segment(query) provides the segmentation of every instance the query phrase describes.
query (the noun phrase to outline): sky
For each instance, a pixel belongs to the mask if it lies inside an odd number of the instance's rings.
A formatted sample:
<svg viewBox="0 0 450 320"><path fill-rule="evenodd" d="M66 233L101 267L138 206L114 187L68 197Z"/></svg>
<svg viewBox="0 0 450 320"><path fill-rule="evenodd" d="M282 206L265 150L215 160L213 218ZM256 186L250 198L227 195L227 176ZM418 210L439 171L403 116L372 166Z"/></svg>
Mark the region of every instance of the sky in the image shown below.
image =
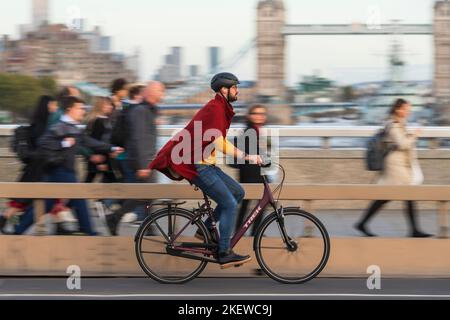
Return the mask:
<svg viewBox="0 0 450 320"><path fill-rule="evenodd" d="M256 12L257 0L126 0L51 0L50 19L52 23L66 23L79 12L88 29L95 25L101 25L104 34L113 37L113 51L131 54L138 48L141 54L140 69L141 81L152 78L172 45L184 47L183 57L184 71L187 75L188 65L199 64L204 73L208 63L207 46L218 46L223 48L223 57L226 61L238 53L256 34ZM391 37L385 36L292 36L287 38L286 63L286 84L294 85L302 76L316 74L331 78L341 84L346 84L385 79L388 75L387 58ZM394 19L407 23L432 23L434 0L284 0L287 11L287 24L319 24L365 22L374 17L382 23L388 23ZM401 40L405 49L406 78L412 80L431 80L433 71L433 38L429 36L403 36ZM31 0L16 0L12 2L3 0L0 3L0 34L18 35L18 25L29 23L31 19ZM230 70L246 80L256 80L256 50L253 49Z"/></svg>

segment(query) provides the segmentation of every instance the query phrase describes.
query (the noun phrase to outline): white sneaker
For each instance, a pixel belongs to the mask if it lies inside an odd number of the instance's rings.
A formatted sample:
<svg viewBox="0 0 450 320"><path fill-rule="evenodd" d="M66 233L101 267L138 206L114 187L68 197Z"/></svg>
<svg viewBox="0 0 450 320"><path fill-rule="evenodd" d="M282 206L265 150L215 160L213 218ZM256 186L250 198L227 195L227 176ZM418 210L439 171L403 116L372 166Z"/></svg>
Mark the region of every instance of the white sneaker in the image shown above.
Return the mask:
<svg viewBox="0 0 450 320"><path fill-rule="evenodd" d="M127 213L122 217L121 222L127 223L131 223L136 221L137 219L137 214L133 213L135 212L130 212L128 213Z"/></svg>
<svg viewBox="0 0 450 320"><path fill-rule="evenodd" d="M60 214L59 215L63 221L68 222L76 222L78 221L73 214L72 211L62 211L58 213Z"/></svg>

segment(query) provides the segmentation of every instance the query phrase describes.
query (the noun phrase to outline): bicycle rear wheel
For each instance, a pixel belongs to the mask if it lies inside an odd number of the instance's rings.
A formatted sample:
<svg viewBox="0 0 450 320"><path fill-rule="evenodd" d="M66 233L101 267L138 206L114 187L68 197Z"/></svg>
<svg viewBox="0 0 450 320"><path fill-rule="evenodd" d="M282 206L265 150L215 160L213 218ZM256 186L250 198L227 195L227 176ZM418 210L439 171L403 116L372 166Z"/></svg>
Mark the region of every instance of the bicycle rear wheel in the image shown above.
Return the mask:
<svg viewBox="0 0 450 320"><path fill-rule="evenodd" d="M170 284L181 284L192 280L202 272L207 265L206 261L193 260L182 257L171 255L166 251L171 244L177 243L188 242L194 245L210 244L210 236L204 224L200 219L193 224L190 223L193 217L192 212L181 208L174 208L169 211L169 209L163 209L155 213L144 221L137 233L135 239L135 249L137 258L140 265L144 272L153 279L161 283ZM194 237L198 228L202 234L205 240L200 240ZM183 231L175 240L174 237L181 231Z"/></svg>
<svg viewBox="0 0 450 320"><path fill-rule="evenodd" d="M286 208L284 211L284 217L281 218L275 213L271 215L264 221L259 229L255 238L255 249L258 262L265 273L273 279L282 283L297 284L306 282L317 276L325 267L329 257L330 251L330 242L328 234L322 223L314 216L298 208Z"/></svg>

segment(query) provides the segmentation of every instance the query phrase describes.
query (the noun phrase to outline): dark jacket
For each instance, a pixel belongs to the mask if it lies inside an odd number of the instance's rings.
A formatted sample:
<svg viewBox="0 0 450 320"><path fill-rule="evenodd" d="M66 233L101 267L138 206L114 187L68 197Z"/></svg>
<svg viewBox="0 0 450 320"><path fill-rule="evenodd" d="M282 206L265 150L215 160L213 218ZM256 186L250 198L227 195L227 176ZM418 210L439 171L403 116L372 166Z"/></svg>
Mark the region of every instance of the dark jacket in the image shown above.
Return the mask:
<svg viewBox="0 0 450 320"><path fill-rule="evenodd" d="M64 160L61 166L67 169L75 171L75 160L80 148L88 148L93 150L97 153L105 154L111 152L113 146L109 144L96 140L86 135L84 131L76 126L75 124L59 121L59 122L49 128L49 129L41 138L39 142L40 147L44 149L60 152L64 155ZM77 141L72 147L64 148L61 142L66 138L73 138Z"/></svg>
<svg viewBox="0 0 450 320"><path fill-rule="evenodd" d="M259 145L260 141L259 132L257 128L248 123L243 135L238 137L235 141L235 146L242 149L242 146L245 146L243 150L247 154L256 155L254 154L260 155L260 150ZM242 183L262 183L263 179L261 175L261 167L255 164L251 164L247 161L243 164L234 165L231 167L239 169L239 181ZM257 139L257 145L250 147L250 143L249 132L251 129L255 130Z"/></svg>
<svg viewBox="0 0 450 320"><path fill-rule="evenodd" d="M107 117L97 117L93 122L93 123L88 124L87 129L88 127L87 134L92 138L107 143L111 140L112 128L111 120Z"/></svg>
<svg viewBox="0 0 450 320"><path fill-rule="evenodd" d="M154 158L156 153L157 133L156 122L157 110L156 106L151 105L147 103L142 104L130 109L127 114L127 121L128 135L125 147L132 169L136 171L139 170L144 170L148 168L149 164Z"/></svg>

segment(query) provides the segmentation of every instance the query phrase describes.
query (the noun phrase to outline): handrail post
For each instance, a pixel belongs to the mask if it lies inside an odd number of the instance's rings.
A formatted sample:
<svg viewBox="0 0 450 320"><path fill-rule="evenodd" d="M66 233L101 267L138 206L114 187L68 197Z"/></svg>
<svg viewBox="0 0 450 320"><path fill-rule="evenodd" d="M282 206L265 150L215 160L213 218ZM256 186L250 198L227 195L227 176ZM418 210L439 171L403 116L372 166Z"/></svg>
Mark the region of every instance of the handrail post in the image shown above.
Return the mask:
<svg viewBox="0 0 450 320"><path fill-rule="evenodd" d="M304 236L307 237L313 237L314 225L309 220L305 220L304 227ZM313 201L311 200L305 200L304 207L305 211L312 214L313 206Z"/></svg>
<svg viewBox="0 0 450 320"><path fill-rule="evenodd" d="M448 238L449 225L448 222L448 202L444 201L440 201L438 205L439 223L439 238Z"/></svg>
<svg viewBox="0 0 450 320"><path fill-rule="evenodd" d="M35 225L36 223L35 231L35 235L39 236L46 235L47 233L45 221L45 200L39 199L37 199L33 201L34 214Z"/></svg>
<svg viewBox="0 0 450 320"><path fill-rule="evenodd" d="M428 141L428 148L432 150L435 150L440 148L441 143L439 138L430 138Z"/></svg>
<svg viewBox="0 0 450 320"><path fill-rule="evenodd" d="M329 137L323 137L323 149L330 149L331 146L330 141L331 138Z"/></svg>

